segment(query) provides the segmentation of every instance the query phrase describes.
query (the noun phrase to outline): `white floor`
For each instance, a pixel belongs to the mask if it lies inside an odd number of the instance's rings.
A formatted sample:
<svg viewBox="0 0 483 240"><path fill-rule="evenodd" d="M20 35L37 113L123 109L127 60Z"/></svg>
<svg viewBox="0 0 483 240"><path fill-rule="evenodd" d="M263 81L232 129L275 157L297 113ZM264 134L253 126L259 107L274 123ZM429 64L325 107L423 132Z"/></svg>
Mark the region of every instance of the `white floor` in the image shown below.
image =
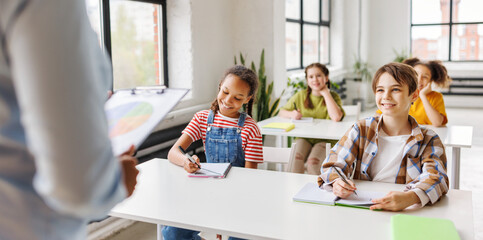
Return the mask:
<svg viewBox="0 0 483 240"><path fill-rule="evenodd" d="M475 239L483 240L483 180L479 177L483 176L483 108L447 108L447 113L450 125L469 125L474 127L473 138L473 144L471 149L461 149L461 168L460 189L465 190L472 191L473 195L473 210L475 233ZM118 240L130 239L147 240L152 240L156 239L156 225L138 222L122 231L116 233L109 237L101 239ZM375 110L367 110L361 115L366 116L373 114ZM451 149L447 149L447 156L451 158Z"/></svg>

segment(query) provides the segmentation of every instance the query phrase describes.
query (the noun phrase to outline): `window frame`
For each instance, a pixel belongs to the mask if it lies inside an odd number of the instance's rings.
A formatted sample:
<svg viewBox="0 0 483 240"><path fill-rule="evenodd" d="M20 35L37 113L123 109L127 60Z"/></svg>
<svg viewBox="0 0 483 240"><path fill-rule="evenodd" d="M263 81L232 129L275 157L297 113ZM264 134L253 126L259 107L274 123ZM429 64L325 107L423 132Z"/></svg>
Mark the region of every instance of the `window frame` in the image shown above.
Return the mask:
<svg viewBox="0 0 483 240"><path fill-rule="evenodd" d="M321 39L321 27L328 27L328 62L322 64L329 65L331 61L331 54L330 43L331 45L330 36L330 25L332 16L331 15L331 0L326 0L328 3L328 20L323 22L322 9L322 0L318 0L319 4L318 18L319 22L306 21L304 20L303 9L303 0L298 0L300 3L300 19L288 18L286 16L285 27L287 23L294 23L299 24L300 28L300 34L299 36L300 44L299 48L300 52L299 66L294 68L289 68L285 67L287 71L297 70L304 69L303 61L304 53L303 55L304 45L304 31L303 29L305 24L313 26L317 26L318 30L317 39L317 46L319 46L318 57L318 63L321 59L321 51L320 47Z"/></svg>
<svg viewBox="0 0 483 240"><path fill-rule="evenodd" d="M454 22L453 19L453 4L454 0L450 0L449 7L449 21L446 23L440 22L436 23L430 23L414 24L413 21L412 17L413 13L413 1L415 0L411 0L410 3L410 34L409 38L410 42L409 41L410 49L410 53L412 53L413 44L411 43L413 42L412 35L413 27L428 26L447 26L449 27L448 46L448 59L446 60L442 60L440 61L447 62L483 62L483 59L479 60L452 60L452 47L453 41L452 37L453 33L453 27L460 25L482 24L483 26L483 21L481 22Z"/></svg>
<svg viewBox="0 0 483 240"><path fill-rule="evenodd" d="M112 59L112 48L110 18L110 0L99 0L100 12L100 22L101 40L103 44L103 47L106 51L110 59ZM168 57L167 48L167 25L166 4L166 0L125 0L128 1L132 1L146 3L157 4L161 6L162 22L160 30L162 31L162 45L159 46L162 47L163 71L162 75L163 75L164 86L169 87L168 70L167 55ZM114 76L112 79L111 90L113 90L114 84ZM112 67L112 60L110 63Z"/></svg>

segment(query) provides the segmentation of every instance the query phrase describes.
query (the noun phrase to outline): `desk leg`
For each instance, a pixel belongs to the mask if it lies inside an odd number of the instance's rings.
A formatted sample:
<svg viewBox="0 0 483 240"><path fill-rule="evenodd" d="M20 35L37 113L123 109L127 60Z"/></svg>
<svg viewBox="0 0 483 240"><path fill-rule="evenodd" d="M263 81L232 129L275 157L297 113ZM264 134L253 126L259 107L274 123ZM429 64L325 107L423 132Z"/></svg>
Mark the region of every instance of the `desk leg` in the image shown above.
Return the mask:
<svg viewBox="0 0 483 240"><path fill-rule="evenodd" d="M276 147L280 147L278 148L282 147L283 142L282 144L282 138L284 137L280 136L276 136L275 143Z"/></svg>
<svg viewBox="0 0 483 240"><path fill-rule="evenodd" d="M460 153L461 149L458 147L453 147L452 152L452 163L451 180L450 178L451 183L450 184L452 189L459 189L460 168Z"/></svg>
<svg viewBox="0 0 483 240"><path fill-rule="evenodd" d="M162 230L164 226L164 225L157 224L157 240L163 240L162 231Z"/></svg>

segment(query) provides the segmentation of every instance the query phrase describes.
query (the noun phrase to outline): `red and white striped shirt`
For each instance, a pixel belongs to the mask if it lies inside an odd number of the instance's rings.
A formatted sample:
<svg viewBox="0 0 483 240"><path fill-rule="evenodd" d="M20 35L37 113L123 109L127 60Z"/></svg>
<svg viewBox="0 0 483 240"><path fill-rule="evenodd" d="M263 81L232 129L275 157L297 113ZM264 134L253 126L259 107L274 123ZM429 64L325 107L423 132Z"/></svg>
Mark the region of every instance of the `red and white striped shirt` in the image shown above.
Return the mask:
<svg viewBox="0 0 483 240"><path fill-rule="evenodd" d="M247 115L246 119L241 131L242 145L244 152L246 161L256 162L259 163L263 162L262 137L259 127L251 117ZM204 147L205 145L206 133L208 117L210 110L203 110L196 113L188 125L183 131L182 133L190 136L193 142L202 138ZM238 127L238 118L231 118L224 116L216 112L212 126L222 128L227 128Z"/></svg>

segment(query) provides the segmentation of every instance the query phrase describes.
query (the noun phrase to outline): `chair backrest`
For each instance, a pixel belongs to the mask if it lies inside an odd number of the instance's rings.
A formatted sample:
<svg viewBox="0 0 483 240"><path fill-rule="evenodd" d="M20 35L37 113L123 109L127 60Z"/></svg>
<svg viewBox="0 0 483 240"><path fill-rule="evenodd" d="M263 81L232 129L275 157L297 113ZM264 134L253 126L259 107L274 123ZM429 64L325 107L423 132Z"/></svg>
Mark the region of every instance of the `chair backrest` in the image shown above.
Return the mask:
<svg viewBox="0 0 483 240"><path fill-rule="evenodd" d="M264 162L267 163L274 163L278 165L282 164L284 165L280 170L290 171L291 162L292 162L295 157L295 143L293 143L291 148L275 147L268 147L264 146L263 148L263 152Z"/></svg>
<svg viewBox="0 0 483 240"><path fill-rule="evenodd" d="M342 107L344 110L346 116L355 116L357 121L358 119L359 121L361 109L361 103L359 102L355 105L342 105Z"/></svg>

